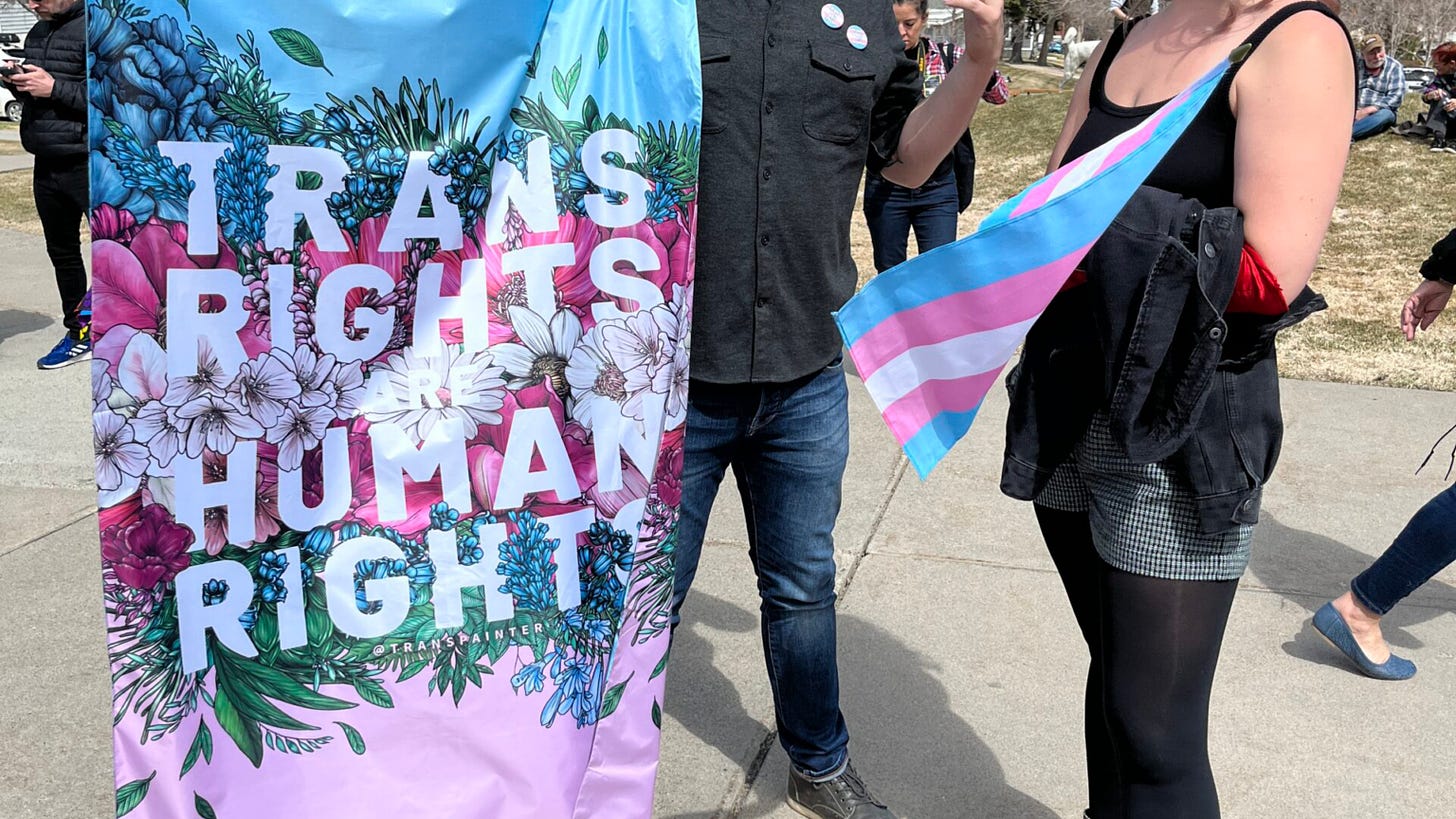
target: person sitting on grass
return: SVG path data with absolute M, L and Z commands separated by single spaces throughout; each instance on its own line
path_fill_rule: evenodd
M 1374 136 L 1392 127 L 1406 90 L 1406 82 L 1403 68 L 1399 62 L 1387 54 L 1384 40 L 1377 34 L 1368 34 L 1360 42 L 1361 59 L 1357 66 L 1357 102 L 1352 130 L 1352 139 L 1357 141 Z
M 1456 138 L 1448 139 L 1448 129 L 1452 120 L 1456 118 L 1456 42 L 1448 41 L 1437 47 L 1432 55 L 1436 77 L 1422 89 L 1422 99 L 1430 105 L 1425 124 L 1432 138 L 1431 151 L 1456 153 Z

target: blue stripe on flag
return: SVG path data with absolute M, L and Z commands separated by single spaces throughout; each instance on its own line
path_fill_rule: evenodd
M 968 412 L 942 412 L 935 417 L 902 447 L 922 480 L 926 479 L 935 466 L 940 462 L 950 449 L 968 431 L 983 403 Z

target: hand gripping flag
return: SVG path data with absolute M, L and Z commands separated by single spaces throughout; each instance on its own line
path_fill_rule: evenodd
M 923 254 L 876 277 L 835 315 L 855 365 L 883 417 L 923 480 L 970 427 L 987 393 L 1008 360 L 1077 265 L 1203 107 L 1227 69 L 1244 55 L 1237 52 L 1143 122 L 1038 181 L 988 215 L 974 235 Z

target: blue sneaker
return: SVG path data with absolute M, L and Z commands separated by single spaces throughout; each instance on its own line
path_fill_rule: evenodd
M 44 370 L 58 369 L 72 364 L 89 360 L 92 352 L 92 346 L 89 336 L 83 332 L 83 338 L 73 338 L 69 333 L 62 338 L 48 354 L 37 361 L 38 368 Z
M 1410 679 L 1416 672 L 1416 666 L 1411 662 L 1392 653 L 1387 661 L 1377 664 L 1370 660 L 1358 644 L 1343 618 L 1331 603 L 1327 603 L 1314 614 L 1313 625 L 1330 643 L 1348 657 L 1362 673 L 1372 678 L 1392 681 Z

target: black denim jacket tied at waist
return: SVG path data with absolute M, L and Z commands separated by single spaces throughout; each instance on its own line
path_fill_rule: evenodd
M 1094 412 L 1106 411 L 1113 436 L 1133 463 L 1161 462 L 1186 479 L 1197 503 L 1201 530 L 1210 533 L 1257 521 L 1261 491 L 1277 460 L 1282 434 L 1274 335 L 1326 306 L 1321 296 L 1306 288 L 1282 316 L 1224 315 L 1237 278 L 1243 244 L 1242 216 L 1235 208 L 1206 209 L 1197 201 L 1145 186 L 1130 201 L 1084 261 L 1089 283 L 1059 294 L 1030 331 L 1019 362 L 1006 378 L 1011 401 L 1001 485 L 1004 494 L 1032 501 L 1081 439 Z

